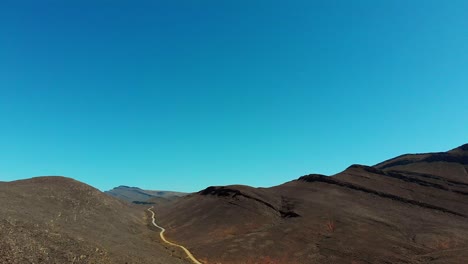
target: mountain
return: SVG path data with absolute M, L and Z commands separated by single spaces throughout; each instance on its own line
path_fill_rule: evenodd
M 425 173 L 443 177 L 449 180 L 460 181 L 468 184 L 468 143 L 459 147 L 446 152 L 431 153 L 423 154 L 407 154 L 385 161 L 374 166 L 375 167 L 382 170 L 405 171 L 424 174 Z
M 195 255 L 209 263 L 338 263 L 415 263 L 468 263 L 468 144 L 446 152 L 403 155 L 372 166 L 352 165 L 341 173 L 331 176 L 313 174 L 304 176 L 281 185 L 269 188 L 255 188 L 240 185 L 224 186 L 211 186 L 197 193 L 187 195 L 169 204 L 156 206 L 160 223 L 167 228 L 166 236 L 190 248 Z
M 105 192 L 109 195 L 125 201 L 137 204 L 153 204 L 166 203 L 172 201 L 177 198 L 186 195 L 186 193 L 169 191 L 163 191 L 145 190 L 135 187 L 124 186 L 122 185 Z
M 173 255 L 173 253 L 161 245 L 158 234 L 149 228 L 149 222 L 147 214 L 140 208 L 130 205 L 107 195 L 92 187 L 69 178 L 61 177 L 39 177 L 31 179 L 0 183 L 0 263 L 143 263 L 188 263 Z
M 148 191 L 133 187 L 120 186 L 106 193 L 80 182 L 64 177 L 41 177 L 10 182 L 0 182 L 0 263 L 162 263 L 189 263 L 182 251 L 161 242 L 158 228 L 152 225 L 147 203 L 155 206 L 157 223 L 166 228 L 165 237 L 189 250 L 205 264 L 252 264 L 256 263 L 283 264 L 333 263 L 340 264 L 378 263 L 435 264 L 468 263 L 468 144 L 446 152 L 407 154 L 371 166 L 352 165 L 342 172 L 332 176 L 314 174 L 306 175 L 281 185 L 268 188 L 255 188 L 243 185 L 211 186 L 195 193 L 185 195 L 180 193 Z M 119 199 L 143 204 L 143 206 L 126 202 Z

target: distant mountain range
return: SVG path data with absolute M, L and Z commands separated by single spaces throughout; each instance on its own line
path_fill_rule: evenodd
M 241 185 L 223 186 L 211 186 L 196 193 L 189 194 L 161 191 L 148 191 L 133 187 L 120 186 L 105 193 L 85 184 L 63 177 L 42 177 L 10 182 L 0 182 L 0 263 L 190 263 L 181 250 L 162 243 L 146 208 L 153 206 L 159 224 L 166 229 L 166 238 L 185 246 L 203 263 L 242 264 L 256 263 L 295 264 L 322 263 L 351 264 L 371 263 L 442 264 L 457 264 L 468 263 L 468 144 L 446 152 L 403 155 L 372 166 L 352 165 L 342 172 L 332 176 L 314 174 L 306 175 L 281 185 L 268 188 L 255 188 Z
M 122 186 L 114 187 L 112 190 L 106 191 L 104 192 L 107 194 L 122 200 L 133 203 L 138 204 L 156 204 L 168 202 L 173 200 L 179 197 L 185 196 L 187 193 L 168 191 L 144 190 L 137 187 Z

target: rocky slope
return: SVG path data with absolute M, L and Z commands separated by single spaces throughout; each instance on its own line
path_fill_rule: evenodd
M 437 263 L 468 263 L 468 144 L 446 152 L 403 155 L 372 166 L 352 165 L 341 173 L 331 176 L 313 174 L 270 188 L 255 188 L 241 185 L 209 187 L 199 192 L 171 200 L 166 197 L 172 193 L 149 193 L 138 188 L 120 187 L 114 192 L 132 202 L 144 199 L 145 203 L 154 203 L 158 222 L 167 229 L 166 238 L 188 247 L 204 263 L 229 264 L 278 263 L 299 264 L 318 263 L 404 263 L 408 264 Z M 33 179 L 10 182 L 0 182 L 0 263 L 188 263 L 182 253 L 161 244 L 156 228 L 151 227 L 146 209 L 149 205 L 139 206 L 119 200 L 85 184 L 63 177 L 39 177 Z
M 68 178 L 60 177 L 39 177 L 32 179 L 0 183 L 0 263 L 125 263 L 187 263 L 178 258 L 170 255 L 173 254 L 160 244 L 158 235 L 148 227 L 147 216 L 141 208 L 134 208 L 87 185 Z
M 168 227 L 167 236 L 190 247 L 196 255 L 210 263 L 416 263 L 468 263 L 468 184 L 467 163 L 468 153 L 468 144 L 447 152 L 410 155 L 404 155 L 373 166 L 353 165 L 344 171 L 330 177 L 321 175 L 307 175 L 282 185 L 269 188 L 254 188 L 246 186 L 214 186 L 180 199 L 169 206 L 162 205 L 157 208 L 163 225 Z

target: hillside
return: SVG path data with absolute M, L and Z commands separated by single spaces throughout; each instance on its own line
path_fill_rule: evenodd
M 425 173 L 443 177 L 449 180 L 460 181 L 468 184 L 468 143 L 459 147 L 446 152 L 419 154 L 407 154 L 385 161 L 374 166 L 376 168 L 387 171 L 403 171 L 423 174 Z
M 254 263 L 262 261 L 280 263 L 468 263 L 468 183 L 467 164 L 468 144 L 447 152 L 406 155 L 380 163 L 375 166 L 353 165 L 344 171 L 330 177 L 311 174 L 273 188 L 254 188 L 246 186 L 214 186 L 179 199 L 169 206 L 164 205 L 157 207 L 161 222 L 167 229 L 167 236 L 191 248 L 195 255 L 209 263 Z
M 468 144 L 446 152 L 407 154 L 382 162 L 374 166 L 352 165 L 342 172 L 332 176 L 310 174 L 272 188 L 255 188 L 243 185 L 211 186 L 196 193 L 186 195 L 172 192 L 148 191 L 133 187 L 120 186 L 105 194 L 90 186 L 65 177 L 42 177 L 10 182 L 0 182 L 0 263 L 188 263 L 183 253 L 161 242 L 158 228 L 152 226 L 147 209 L 149 205 L 138 206 L 124 201 L 140 201 L 154 205 L 157 220 L 166 230 L 165 236 L 170 240 L 186 247 L 204 264 L 242 264 L 265 263 L 273 264 L 352 263 L 458 264 L 468 262 Z
M 68 178 L 60 177 L 39 177 L 26 180 L 0 183 L 0 263 L 132 263 L 160 263 L 165 264 L 185 263 L 160 244 L 157 234 L 148 227 L 147 215 L 139 208 L 134 208 L 87 185 Z

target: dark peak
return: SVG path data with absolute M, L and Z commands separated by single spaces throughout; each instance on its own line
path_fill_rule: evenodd
M 231 196 L 233 197 L 242 193 L 238 190 L 222 186 L 211 186 L 199 192 L 198 193 L 202 195 L 206 195 L 225 196 Z
M 312 182 L 317 181 L 319 179 L 325 178 L 330 176 L 326 176 L 321 174 L 308 174 L 310 175 L 305 175 L 301 177 L 298 179 L 299 181 Z
M 363 165 L 358 164 L 354 164 L 350 166 L 345 170 L 345 172 L 349 170 L 358 170 L 367 172 L 377 174 L 383 174 L 385 173 L 381 170 L 374 167 Z
M 462 145 L 456 148 L 449 151 L 449 152 L 454 153 L 467 153 L 468 151 L 468 143 L 463 145 Z

